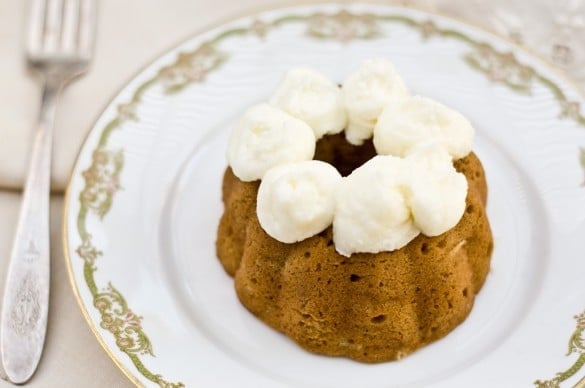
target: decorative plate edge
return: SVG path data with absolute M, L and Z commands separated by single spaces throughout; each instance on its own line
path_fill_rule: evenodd
M 579 356 L 569 368 L 561 372 L 556 373 L 554 378 L 547 380 L 535 380 L 534 385 L 539 388 L 556 388 L 560 387 L 560 383 L 568 379 L 577 373 L 585 364 L 585 339 L 584 335 L 585 331 L 585 310 L 583 312 L 575 316 L 576 324 L 576 328 L 573 332 L 569 340 L 567 356 L 574 354 L 578 354 Z M 574 387 L 585 386 L 585 379 L 583 379 Z
M 291 22 L 307 22 L 306 34 L 316 39 L 337 40 L 345 44 L 357 39 L 375 39 L 381 36 L 379 22 L 399 23 L 419 30 L 424 40 L 436 37 L 455 39 L 467 43 L 473 50 L 462 59 L 473 68 L 485 74 L 490 81 L 501 84 L 519 93 L 530 94 L 532 86 L 537 82 L 549 89 L 559 103 L 558 118 L 571 120 L 585 128 L 585 120 L 579 102 L 569 100 L 559 86 L 530 67 L 519 62 L 513 52 L 499 52 L 488 43 L 477 41 L 458 31 L 438 27 L 433 20 L 420 21 L 403 15 L 387 14 L 353 13 L 344 9 L 330 14 L 318 12 L 311 15 L 286 15 L 267 23 L 256 18 L 249 27 L 225 30 L 193 51 L 179 53 L 174 63 L 162 67 L 155 76 L 138 86 L 129 102 L 117 105 L 117 114 L 101 131 L 99 142 L 92 155 L 92 165 L 81 173 L 86 183 L 79 196 L 80 205 L 76 225 L 81 242 L 75 251 L 84 262 L 83 273 L 87 287 L 92 296 L 94 306 L 101 316 L 100 327 L 113 335 L 119 350 L 127 355 L 137 370 L 144 378 L 165 388 L 177 388 L 186 386 L 181 382 L 171 382 L 149 370 L 142 361 L 143 356 L 155 356 L 152 345 L 141 324 L 142 317 L 137 315 L 129 308 L 123 296 L 111 283 L 99 290 L 93 274 L 97 271 L 96 260 L 104 254 L 92 244 L 86 221 L 91 212 L 101 220 L 107 215 L 113 203 L 114 196 L 121 188 L 119 180 L 124 164 L 124 150 L 108 150 L 108 141 L 112 132 L 121 128 L 125 122 L 139 120 L 136 112 L 146 91 L 156 85 L 162 86 L 167 93 L 177 93 L 192 84 L 204 82 L 206 75 L 218 68 L 228 59 L 228 55 L 218 50 L 217 46 L 227 38 L 250 34 L 262 39 L 273 29 Z M 558 387 L 560 383 L 579 371 L 585 363 L 585 350 L 582 341 L 584 313 L 577 316 L 578 327 L 571 337 L 569 353 L 578 352 L 580 357 L 567 371 L 559 372 L 555 378 L 545 381 L 535 380 L 537 387 Z M 585 146 L 578 149 L 579 164 L 585 175 Z

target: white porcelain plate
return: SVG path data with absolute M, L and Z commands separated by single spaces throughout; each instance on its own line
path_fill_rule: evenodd
M 538 379 L 543 386 L 571 386 L 585 374 L 585 279 L 585 187 L 585 120 L 581 108 L 585 99 L 565 80 L 532 55 L 483 31 L 449 19 L 407 9 L 370 5 L 342 6 L 330 4 L 277 10 L 246 17 L 198 35 L 165 54 L 128 83 L 97 120 L 80 153 L 71 180 L 66 205 L 65 237 L 71 278 L 81 306 L 93 331 L 117 365 L 136 383 L 150 386 L 327 387 L 399 387 L 421 386 L 460 387 L 532 386 Z M 221 177 L 226 166 L 225 151 L 230 125 L 252 104 L 266 100 L 285 71 L 297 65 L 311 65 L 339 83 L 363 60 L 380 56 L 392 60 L 413 93 L 429 96 L 463 112 L 478 130 L 474 149 L 485 166 L 489 188 L 488 212 L 495 240 L 492 269 L 468 319 L 445 338 L 400 361 L 373 365 L 311 354 L 255 318 L 238 302 L 231 278 L 224 272 L 215 255 L 216 228 L 223 209 L 220 199 Z

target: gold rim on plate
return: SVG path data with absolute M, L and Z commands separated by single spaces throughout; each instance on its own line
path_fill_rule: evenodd
M 63 224 L 62 228 L 64 252 L 68 275 L 75 297 L 85 319 L 102 347 L 115 364 L 129 380 L 137 386 L 143 386 L 137 375 L 124 366 L 120 359 L 108 346 L 101 333 L 91 319 L 88 311 L 81 298 L 73 271 L 71 256 L 67 237 L 69 209 L 72 192 L 73 173 L 77 170 L 73 167 L 68 183 L 65 195 L 63 214 Z M 375 1 L 373 2 L 357 2 L 361 5 L 386 5 L 390 11 L 397 9 L 413 10 L 425 13 L 430 16 L 457 22 L 490 35 L 501 41 L 505 41 L 516 50 L 534 57 L 552 73 L 572 88 L 585 100 L 585 93 L 580 87 L 547 60 L 510 40 L 486 29 L 444 14 L 414 7 L 392 6 Z M 288 9 L 292 12 L 300 7 L 289 7 L 292 3 L 287 1 L 285 5 L 274 7 L 266 7 L 252 11 L 239 16 L 233 16 L 228 19 L 206 27 L 191 35 L 194 38 L 211 29 L 225 25 L 232 21 L 246 17 L 252 17 L 264 11 L 273 10 L 283 11 Z M 162 56 L 162 54 L 157 56 L 127 80 L 108 102 L 106 106 L 110 105 L 131 80 L 135 78 L 147 68 L 151 66 L 154 61 Z M 342 11 L 345 4 L 341 4 L 333 2 L 325 2 L 317 4 L 313 3 L 302 4 L 315 6 L 324 5 L 339 5 L 338 11 Z M 83 145 L 87 142 L 88 138 L 105 110 L 104 108 L 93 123 L 85 138 Z M 81 146 L 76 157 L 74 166 L 77 166 L 84 146 Z M 171 52 L 181 44 L 176 44 L 162 53 Z M 184 42 L 190 40 L 188 38 L 181 41 Z

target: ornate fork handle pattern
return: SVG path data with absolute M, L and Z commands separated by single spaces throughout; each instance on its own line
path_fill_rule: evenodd
M 50 284 L 50 229 L 49 220 L 52 137 L 57 98 L 60 90 L 72 79 L 86 71 L 92 55 L 95 17 L 94 0 L 72 0 L 65 2 L 58 0 L 30 0 L 30 19 L 26 52 L 28 65 L 42 76 L 43 86 L 41 105 L 32 149 L 32 153 L 5 285 L 2 310 L 0 317 L 0 350 L 4 372 L 12 383 L 23 383 L 30 379 L 36 369 L 43 350 L 47 324 Z
M 1 320 L 0 349 L 2 353 L 4 369 L 12 382 L 23 382 L 28 380 L 36 368 L 43 349 L 48 311 L 50 275 L 49 212 L 52 135 L 57 95 L 64 81 L 51 77 L 46 78 L 43 92 L 38 124 L 35 135 L 28 175 L 26 183 L 6 281 Z

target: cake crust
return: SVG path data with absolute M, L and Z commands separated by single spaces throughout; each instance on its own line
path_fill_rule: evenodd
M 222 198 L 225 208 L 218 230 L 216 246 L 219 259 L 227 273 L 234 277 L 236 292 L 242 304 L 262 321 L 282 332 L 308 351 L 334 356 L 343 356 L 365 362 L 379 362 L 399 359 L 419 348 L 448 334 L 467 317 L 489 271 L 493 240 L 485 210 L 487 187 L 483 167 L 475 154 L 471 154 L 455 162 L 455 168 L 466 176 L 469 186 L 466 201 L 466 211 L 458 224 L 446 233 L 435 237 L 419 236 L 399 250 L 374 254 L 360 253 L 345 257 L 335 251 L 331 227 L 319 234 L 294 244 L 281 243 L 268 235 L 259 224 L 256 212 L 256 198 L 260 181 L 242 182 L 227 168 L 223 179 Z M 350 146 L 341 135 L 325 136 L 317 144 L 315 158 L 333 164 L 344 176 L 376 154 L 370 140 L 360 147 Z

